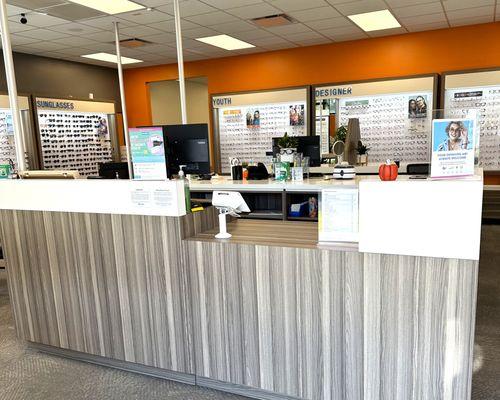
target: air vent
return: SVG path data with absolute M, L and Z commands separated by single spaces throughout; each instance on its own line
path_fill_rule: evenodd
M 120 41 L 121 46 L 128 48 L 135 48 L 144 46 L 153 43 L 142 39 L 134 38 L 131 39 L 127 39 L 123 40 Z
M 285 14 L 279 14 L 277 15 L 273 15 L 252 19 L 252 22 L 261 27 L 265 27 L 265 28 L 292 24 L 294 22 L 291 17 L 290 17 Z

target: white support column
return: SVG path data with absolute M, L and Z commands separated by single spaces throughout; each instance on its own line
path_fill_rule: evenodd
M 25 145 L 22 130 L 21 116 L 18 103 L 18 95 L 12 52 L 6 5 L 6 0 L 0 0 L 0 26 L 2 34 L 1 37 L 3 52 L 7 85 L 10 105 L 13 118 L 13 124 L 17 163 L 17 168 L 20 172 L 26 170 L 26 162 Z
M 130 179 L 134 178 L 133 177 L 133 170 L 131 158 L 131 151 L 129 134 L 128 129 L 128 120 L 126 106 L 126 102 L 124 86 L 123 73 L 121 58 L 120 42 L 119 33 L 119 29 L 118 22 L 114 22 L 115 32 L 115 40 L 117 60 L 118 71 L 121 102 L 124 134 L 125 141 L 127 153 L 127 158 L 128 170 Z
M 182 43 L 181 24 L 180 13 L 179 0 L 174 0 L 174 10 L 175 26 L 176 36 L 177 58 L 178 62 L 179 82 L 180 96 L 181 110 L 182 124 L 187 124 L 186 100 L 185 87 L 184 67 L 183 58 L 183 48 Z

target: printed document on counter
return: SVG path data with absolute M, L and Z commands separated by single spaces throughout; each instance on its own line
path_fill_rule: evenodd
M 319 210 L 319 242 L 325 242 L 333 241 L 338 242 L 358 242 L 358 233 L 359 211 L 358 189 L 342 188 L 344 189 L 325 189 L 321 192 L 321 196 Z

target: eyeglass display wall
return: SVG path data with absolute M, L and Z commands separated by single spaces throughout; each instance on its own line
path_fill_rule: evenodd
M 369 162 L 382 162 L 389 158 L 396 159 L 406 162 L 428 162 L 430 155 L 432 120 L 435 103 L 437 76 L 428 76 L 357 83 L 320 87 L 315 87 L 315 102 L 322 115 L 315 115 L 318 120 L 324 118 L 325 101 L 330 105 L 329 112 L 334 112 L 338 126 L 347 126 L 350 118 L 359 118 L 361 140 L 369 149 Z M 317 132 L 318 129 L 327 129 L 326 124 L 316 124 L 316 133 L 325 136 L 326 132 Z
M 500 170 L 500 70 L 494 71 L 482 71 L 459 73 L 450 73 L 443 76 L 444 82 L 443 86 L 444 90 L 444 110 L 445 118 L 466 118 L 475 117 L 478 124 L 479 144 L 479 166 L 487 171 Z
M 99 163 L 110 162 L 114 160 L 112 138 L 112 124 L 110 120 L 114 113 L 114 105 L 110 103 L 96 103 L 90 102 L 42 99 L 37 99 L 38 126 L 40 135 L 40 140 L 43 168 L 57 170 L 72 170 L 77 171 L 83 176 L 98 175 Z M 55 106 L 56 110 L 48 108 Z
M 214 115 L 217 169 L 223 173 L 230 173 L 230 158 L 237 158 L 241 161 L 271 163 L 273 157 L 267 154 L 272 151 L 272 138 L 281 137 L 286 133 L 290 136 L 303 136 L 308 134 L 308 108 L 309 88 L 298 88 L 272 91 L 219 95 L 211 97 Z
M 16 144 L 15 146 L 13 119 L 8 97 L 7 95 L 0 95 L 0 164 L 9 164 L 11 160 L 15 166 L 17 165 Z M 27 153 L 30 153 L 31 148 L 25 136 L 29 136 L 32 133 L 31 126 L 29 103 L 29 98 L 20 96 L 19 99 L 19 106 L 21 113 L 21 127 L 25 142 L 26 149 Z

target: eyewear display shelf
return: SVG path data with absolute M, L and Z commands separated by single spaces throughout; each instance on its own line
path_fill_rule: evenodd
M 495 70 L 452 72 L 444 74 L 443 95 L 444 118 L 471 118 L 476 120 L 479 139 L 479 166 L 486 171 L 500 171 L 500 69 Z
M 13 127 L 12 122 L 12 114 L 10 109 L 0 109 L 0 164 L 9 164 L 10 159 L 15 163 L 17 158 L 16 156 Z
M 107 114 L 85 112 L 53 111 L 43 110 L 38 112 L 39 126 L 43 165 L 44 169 L 67 170 L 77 170 L 82 176 L 97 175 L 99 163 L 111 162 L 113 157 Z
M 318 86 L 314 88 L 317 119 L 326 118 L 325 115 L 334 114 L 338 126 L 348 126 L 349 119 L 359 119 L 361 141 L 369 148 L 369 161 L 375 163 L 384 162 L 387 158 L 396 159 L 406 162 L 429 162 L 430 156 L 432 120 L 436 99 L 437 75 L 421 76 L 337 84 L 325 86 Z M 327 124 L 317 123 L 314 132 L 324 138 L 327 134 L 324 129 L 329 129 Z
M 212 97 L 216 159 L 216 169 L 223 173 L 230 173 L 230 159 L 237 158 L 241 161 L 261 162 L 267 164 L 271 164 L 272 158 L 269 154 L 272 150 L 272 138 L 281 137 L 286 133 L 290 136 L 303 136 L 308 134 L 309 91 L 307 87 L 298 88 L 268 91 L 227 94 L 216 95 Z

